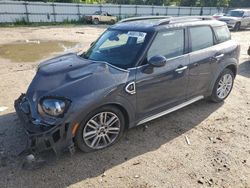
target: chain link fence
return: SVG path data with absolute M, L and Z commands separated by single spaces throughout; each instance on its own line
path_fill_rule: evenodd
M 101 5 L 97 4 L 82 4 L 60 3 L 50 3 L 36 2 L 14 1 L 0 1 L 0 23 L 12 23 L 17 22 L 23 20 L 26 22 L 34 23 L 39 22 L 64 22 L 65 20 L 70 21 L 77 21 L 81 19 L 85 15 L 92 14 L 96 11 L 106 11 L 111 14 L 122 18 L 134 16 L 153 15 L 183 16 L 202 15 L 212 15 L 219 12 L 224 12 L 227 10 L 225 8 L 215 7 L 189 7 L 167 6 L 159 6 L 137 5 L 121 5 L 105 4 Z

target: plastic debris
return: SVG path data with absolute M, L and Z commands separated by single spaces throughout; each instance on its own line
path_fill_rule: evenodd
M 186 142 L 189 146 L 190 145 L 190 141 L 188 137 L 186 136 L 185 135 Z
M 34 162 L 35 160 L 35 156 L 32 154 L 28 155 L 26 157 L 27 162 L 30 163 Z
M 8 109 L 9 108 L 5 106 L 1 106 L 0 108 L 0 112 L 2 112 Z
M 134 178 L 139 178 L 140 176 L 139 175 L 135 175 Z
M 30 154 L 26 156 L 25 159 L 25 160 L 22 166 L 24 168 L 22 169 L 31 170 L 35 170 L 40 168 L 45 165 L 46 161 L 42 159 L 40 159 L 34 158 L 36 157 L 32 154 Z
M 139 160 L 138 162 L 134 162 L 133 165 L 139 165 L 140 164 Z
M 27 43 L 41 44 L 40 43 L 40 41 L 38 40 L 28 40 L 28 39 L 24 41 Z

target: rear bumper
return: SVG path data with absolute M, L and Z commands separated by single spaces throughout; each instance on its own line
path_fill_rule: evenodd
M 35 152 L 38 153 L 42 151 L 47 150 L 53 149 L 56 153 L 60 153 L 70 148 L 74 145 L 72 139 L 71 131 L 69 131 L 70 129 L 70 123 L 64 123 L 57 125 L 47 125 L 44 123 L 33 123 L 35 122 L 27 112 L 22 107 L 25 97 L 23 93 L 15 102 L 14 104 L 16 112 L 18 116 L 21 121 L 26 133 L 28 140 L 27 151 Z

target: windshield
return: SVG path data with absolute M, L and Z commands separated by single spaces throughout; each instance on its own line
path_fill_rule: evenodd
M 89 50 L 84 54 L 81 56 L 84 58 L 96 61 L 104 61 L 117 67 L 125 69 L 134 67 L 135 64 L 137 59 L 138 58 L 141 51 L 144 47 L 146 42 L 145 41 L 147 35 L 148 34 L 144 32 L 132 31 L 108 30 L 107 30 Z
M 243 17 L 244 13 L 243 11 L 229 11 L 229 14 L 228 12 L 227 16 L 236 17 Z
M 101 15 L 102 12 L 101 11 L 98 11 L 94 12 L 94 15 Z

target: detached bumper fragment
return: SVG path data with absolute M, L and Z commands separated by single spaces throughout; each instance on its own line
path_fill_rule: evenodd
M 37 153 L 47 150 L 53 149 L 56 154 L 60 154 L 66 150 L 69 149 L 72 154 L 72 149 L 74 146 L 70 129 L 70 123 L 65 123 L 57 125 L 52 125 L 54 126 L 43 124 L 45 123 L 37 123 L 31 116 L 29 103 L 24 94 L 22 94 L 15 102 L 14 104 L 16 112 L 23 125 L 25 129 L 26 134 L 28 137 L 28 142 L 26 151 Z

